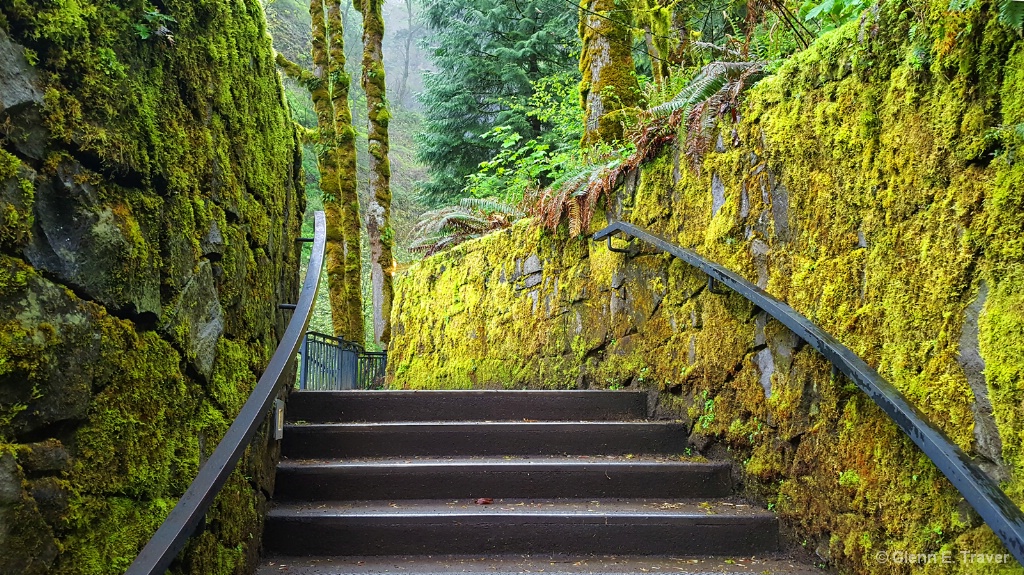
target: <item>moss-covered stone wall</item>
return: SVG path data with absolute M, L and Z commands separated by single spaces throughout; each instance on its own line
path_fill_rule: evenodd
M 1024 40 L 996 22 L 996 4 L 984 0 L 964 12 L 948 12 L 947 1 L 888 3 L 824 37 L 749 92 L 740 122 L 721 126 L 719 140 L 695 170 L 671 147 L 622 182 L 611 208 L 616 217 L 647 227 L 737 271 L 816 322 L 872 364 L 994 477 L 1020 506 L 1024 501 L 1024 167 L 1017 156 L 1024 142 Z M 944 478 L 880 410 L 848 381 L 833 376 L 826 361 L 739 296 L 710 294 L 705 277 L 660 253 L 619 254 L 587 240 L 549 234 L 527 222 L 422 261 L 396 281 L 394 337 L 389 360 L 394 384 L 403 387 L 458 387 L 638 388 L 658 390 L 660 413 L 692 422 L 694 448 L 735 460 L 744 489 L 779 513 L 791 538 L 847 573 L 1020 573 L 1021 567 L 964 562 L 962 553 L 1005 553 L 1000 544 Z M 951 553 L 951 563 L 900 565 L 876 561 L 878 552 Z
M 278 80 L 260 2 L 192 1 L 0 0 L 0 574 L 121 574 L 185 490 L 239 410 L 267 362 L 289 317 L 276 304 L 295 301 L 299 265 L 294 246 L 302 215 L 299 148 Z M 273 444 L 261 433 L 215 503 L 202 528 L 176 563 L 174 572 L 211 574 L 244 573 L 259 553 L 262 510 L 273 476 Z

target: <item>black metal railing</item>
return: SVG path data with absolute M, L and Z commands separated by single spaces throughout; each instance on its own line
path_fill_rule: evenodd
M 314 218 L 315 229 L 311 254 L 299 300 L 285 332 L 267 367 L 250 396 L 216 448 L 166 519 L 127 570 L 126 575 L 154 575 L 163 574 L 197 528 L 260 426 L 266 419 L 276 398 L 285 385 L 291 385 L 294 380 L 294 361 L 310 319 L 313 303 L 320 280 L 325 247 L 326 227 L 324 212 L 316 212 Z
M 1007 547 L 1017 560 L 1024 564 L 1024 515 L 1008 496 L 975 464 L 973 460 L 936 427 L 890 383 L 884 379 L 862 359 L 822 329 L 784 303 L 735 273 L 718 264 L 708 261 L 695 252 L 675 245 L 634 225 L 622 222 L 614 222 L 592 236 L 594 241 L 608 240 L 610 249 L 613 235 L 621 233 L 631 240 L 636 238 L 678 258 L 705 273 L 712 288 L 719 283 L 731 289 L 783 324 L 820 353 L 870 397 L 914 442 L 958 490 Z
M 308 332 L 300 352 L 301 366 L 299 386 L 300 390 L 329 390 L 380 389 L 384 387 L 387 357 L 386 352 L 366 352 L 362 346 L 342 339 L 316 332 Z
M 381 351 L 379 352 L 365 352 L 359 356 L 359 365 L 358 378 L 360 389 L 383 389 L 385 386 L 385 380 L 387 364 L 387 351 Z

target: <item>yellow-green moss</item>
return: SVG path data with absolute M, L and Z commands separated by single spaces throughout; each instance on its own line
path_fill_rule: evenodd
M 710 152 L 696 173 L 679 150 L 669 150 L 642 167 L 636 186 L 619 189 L 622 220 L 637 222 L 761 284 L 869 361 L 959 445 L 970 452 L 975 442 L 974 395 L 958 359 L 966 311 L 983 280 L 990 289 L 979 321 L 980 351 L 1009 479 L 1003 486 L 1018 504 L 1024 504 L 1022 449 L 1024 442 L 1024 290 L 1024 169 L 1017 156 L 1022 140 L 1012 127 L 1024 123 L 1023 44 L 995 22 L 993 2 L 956 14 L 939 0 L 909 6 L 894 3 L 825 35 L 749 92 L 738 126 L 723 126 L 724 151 Z M 749 492 L 778 510 L 795 538 L 845 571 L 888 574 L 893 566 L 874 561 L 877 551 L 917 553 L 1005 552 L 992 533 L 964 508 L 961 497 L 889 419 L 852 384 L 832 376 L 828 363 L 736 295 L 709 294 L 704 276 L 660 255 L 620 256 L 599 245 L 545 236 L 525 224 L 422 261 L 397 282 L 395 323 L 402 326 L 391 347 L 395 386 L 431 386 L 453 381 L 463 386 L 636 386 L 660 389 L 702 435 L 726 443 L 747 472 Z M 511 270 L 533 253 L 545 263 L 540 285 L 519 291 Z M 775 366 L 767 396 L 756 360 L 766 345 Z M 998 569 L 956 562 L 926 568 L 943 573 L 973 573 Z M 908 52 L 929 45 L 931 62 L 924 68 Z M 713 215 L 713 185 L 725 200 Z M 731 144 L 733 127 L 741 144 Z
M 35 188 L 28 171 L 17 157 L 0 148 L 0 201 L 0 247 L 9 247 L 20 246 L 28 239 L 34 219 L 32 208 L 34 200 Z
M 629 20 L 629 10 L 620 10 L 618 0 L 580 0 L 581 12 L 579 31 L 582 44 L 579 68 L 583 78 L 579 87 L 585 127 L 582 143 L 588 145 L 622 139 L 623 127 L 619 119 L 609 113 L 636 105 L 641 97 L 631 49 L 632 37 Z
M 139 33 L 155 8 L 150 2 L 44 2 L 14 0 L 0 3 L 0 22 L 13 41 L 28 48 L 45 83 L 40 133 L 49 137 L 43 157 L 15 157 L 0 149 L 0 265 L 0 442 L 18 442 L 41 436 L 59 437 L 71 455 L 68 469 L 41 478 L 66 490 L 70 505 L 57 519 L 47 518 L 61 548 L 52 573 L 121 573 L 153 532 L 212 451 L 248 393 L 283 329 L 285 314 L 275 312 L 276 303 L 294 301 L 298 263 L 294 244 L 302 214 L 299 146 L 284 102 L 259 2 L 158 2 L 172 35 Z M 258 558 L 266 436 L 260 436 L 208 516 L 210 526 L 184 553 L 176 570 L 217 574 L 242 572 Z M 21 247 L 46 242 L 46 237 L 31 238 L 33 209 L 45 209 L 40 195 L 57 193 L 66 186 L 97 221 L 82 249 L 102 245 L 106 259 L 93 262 L 105 283 L 85 285 L 50 269 L 45 278 L 26 263 Z M 211 379 L 192 376 L 195 358 L 175 347 L 180 341 L 160 321 L 206 258 L 223 311 L 223 330 Z M 124 305 L 145 280 L 147 305 Z M 8 203 L 11 180 L 17 183 L 18 202 Z M 8 567 L 0 549 L 0 572 Z

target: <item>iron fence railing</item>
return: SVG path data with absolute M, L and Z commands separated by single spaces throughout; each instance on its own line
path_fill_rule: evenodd
M 387 357 L 386 352 L 367 352 L 359 345 L 342 339 L 316 332 L 307 332 L 300 353 L 301 366 L 299 388 L 303 390 L 329 390 L 380 389 L 384 387 Z

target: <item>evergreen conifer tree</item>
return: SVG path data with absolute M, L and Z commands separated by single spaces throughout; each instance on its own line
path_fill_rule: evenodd
M 425 107 L 424 129 L 418 137 L 420 159 L 430 167 L 432 178 L 422 189 L 424 199 L 435 205 L 451 202 L 459 195 L 465 176 L 476 171 L 480 163 L 491 158 L 501 144 L 481 139 L 481 135 L 498 125 L 507 125 L 526 139 L 536 137 L 544 128 L 537 119 L 525 116 L 514 104 L 524 105 L 532 93 L 532 82 L 556 73 L 575 70 L 578 41 L 575 34 L 578 11 L 571 0 L 424 0 L 422 13 L 428 30 L 429 53 L 437 71 L 427 74 L 421 100 Z

